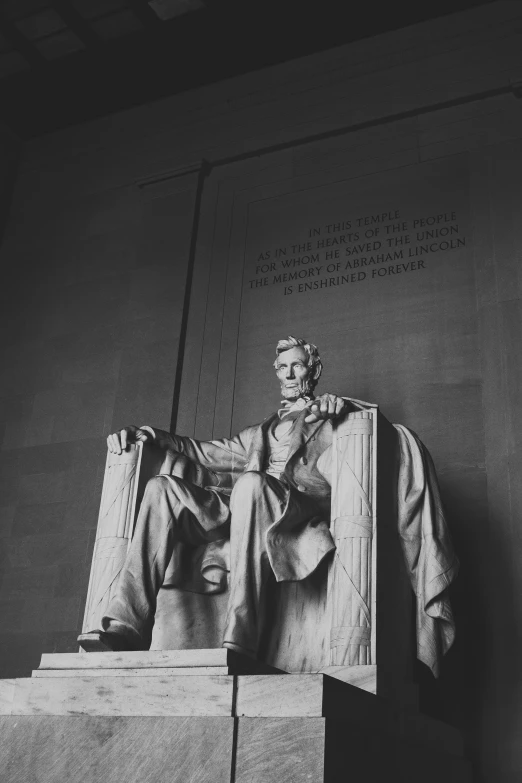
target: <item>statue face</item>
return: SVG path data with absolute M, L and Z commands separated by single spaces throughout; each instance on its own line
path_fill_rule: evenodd
M 311 393 L 311 386 L 310 384 L 312 371 L 308 364 L 308 356 L 303 347 L 299 346 L 281 353 L 277 359 L 277 366 L 276 371 L 281 387 L 281 392 L 284 399 L 293 400 Z

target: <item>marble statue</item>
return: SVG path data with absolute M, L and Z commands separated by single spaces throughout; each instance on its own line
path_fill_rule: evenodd
M 203 441 L 171 434 L 149 426 L 130 426 L 108 436 L 109 455 L 122 455 L 134 443 L 153 443 L 164 455 L 160 474 L 148 482 L 125 560 L 113 585 L 98 629 L 91 629 L 87 650 L 145 650 L 150 644 L 157 597 L 172 559 L 178 568 L 177 581 L 181 588 L 205 593 L 219 589 L 219 568 L 230 573 L 228 607 L 222 646 L 255 658 L 266 622 L 267 592 L 271 582 L 300 582 L 313 574 L 325 558 L 339 555 L 345 542 L 359 535 L 364 544 L 366 519 L 371 520 L 370 500 L 364 500 L 349 517 L 342 510 L 338 521 L 360 532 L 335 535 L 331 522 L 331 484 L 337 458 L 331 447 L 335 429 L 350 408 L 349 399 L 330 393 L 313 396 L 323 368 L 316 345 L 291 336 L 278 342 L 274 365 L 282 396 L 281 408 L 260 424 L 248 427 L 232 438 Z M 454 626 L 447 591 L 459 567 L 448 535 L 431 458 L 416 436 L 404 427 L 388 425 L 400 445 L 401 467 L 398 474 L 398 527 L 406 566 L 417 600 L 418 656 L 437 674 L 440 658 L 453 642 Z M 347 582 L 361 608 L 361 620 L 340 620 L 335 632 L 347 650 L 357 651 L 351 663 L 371 663 L 370 655 L 361 659 L 359 649 L 365 650 L 366 598 L 352 575 Z M 361 432 L 371 422 L 360 419 L 350 422 L 351 432 Z M 178 552 L 200 552 L 199 558 L 176 557 Z M 353 484 L 354 471 L 348 467 L 347 479 Z
M 125 450 L 129 442 L 152 439 L 172 454 L 173 464 L 188 460 L 185 472 L 192 480 L 164 474 L 151 480 L 146 491 L 125 565 L 120 575 L 118 587 L 103 619 L 103 643 L 113 649 L 145 649 L 149 642 L 158 590 L 161 586 L 175 546 L 180 542 L 195 546 L 220 540 L 229 535 L 231 543 L 231 586 L 224 646 L 255 657 L 263 624 L 266 586 L 272 573 L 278 581 L 305 579 L 334 547 L 329 529 L 330 486 L 317 463 L 331 443 L 331 427 L 322 426 L 341 414 L 346 405 L 345 400 L 334 394 L 312 395 L 323 369 L 316 346 L 301 339 L 290 337 L 278 343 L 275 367 L 283 399 L 281 409 L 260 425 L 249 427 L 230 439 L 200 442 L 147 427 L 130 426 L 108 437 L 108 447 L 114 454 Z

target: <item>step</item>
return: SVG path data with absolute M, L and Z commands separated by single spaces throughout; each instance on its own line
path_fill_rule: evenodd
M 146 676 L 123 675 L 100 678 L 78 674 L 78 676 L 31 678 L 0 681 L 0 710 L 2 714 L 23 715 L 104 715 L 183 716 L 312 717 L 346 718 L 347 707 L 364 717 L 364 711 L 368 712 L 371 720 L 375 720 L 374 713 L 383 721 L 388 712 L 372 695 L 322 674 L 280 675 L 240 675 Z M 392 709 L 390 716 L 394 718 L 396 712 Z
M 38 669 L 33 671 L 32 677 L 67 676 L 120 676 L 130 674 L 141 676 L 165 676 L 188 675 L 283 674 L 280 670 L 249 657 L 225 648 L 214 648 L 210 649 L 192 649 L 154 651 L 67 653 L 43 654 Z
M 80 675 L 76 677 L 58 677 L 26 678 L 0 682 L 0 713 L 15 715 L 45 715 L 142 716 L 199 716 L 222 717 L 231 716 L 234 693 L 234 677 L 229 675 L 161 676 L 109 676 L 104 678 Z

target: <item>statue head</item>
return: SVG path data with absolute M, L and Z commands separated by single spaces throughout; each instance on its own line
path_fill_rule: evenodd
M 279 341 L 276 348 L 276 357 L 274 365 L 281 387 L 281 392 L 284 399 L 292 400 L 307 396 L 313 396 L 313 392 L 322 372 L 322 363 L 316 346 L 303 339 L 290 336 Z

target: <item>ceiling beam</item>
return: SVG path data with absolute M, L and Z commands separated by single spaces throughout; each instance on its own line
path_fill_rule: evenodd
M 40 67 L 48 62 L 45 58 L 39 51 L 4 14 L 0 10 L 0 32 L 3 36 L 27 61 L 33 67 Z
M 126 4 L 134 13 L 138 17 L 145 28 L 151 30 L 159 30 L 164 24 L 148 4 L 145 0 L 126 0 Z
M 72 6 L 68 0 L 49 0 L 49 3 L 59 15 L 71 31 L 80 39 L 87 49 L 99 49 L 102 45 L 102 41 L 94 30 L 76 9 Z

